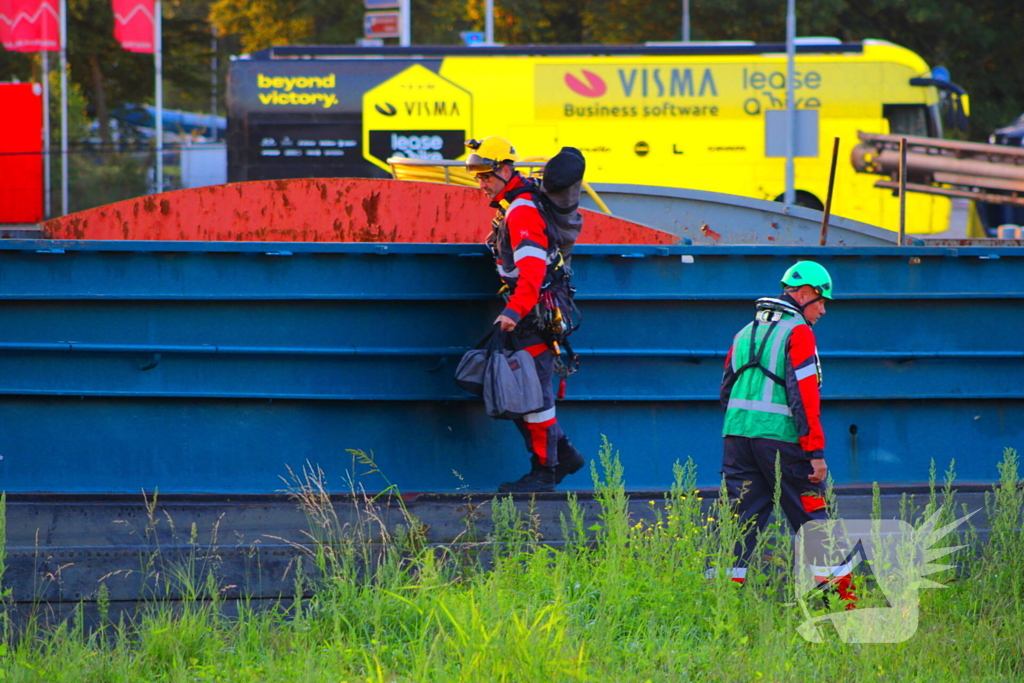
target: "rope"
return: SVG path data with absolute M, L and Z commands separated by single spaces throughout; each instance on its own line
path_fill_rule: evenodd
M 431 182 L 477 188 L 478 182 L 474 175 L 465 170 L 462 165 L 423 165 L 422 162 L 413 164 L 406 164 L 397 158 L 392 158 L 388 160 L 394 180 Z M 611 211 L 596 192 L 584 180 L 582 188 L 603 213 L 611 215 Z M 529 177 L 543 178 L 543 167 L 534 166 L 528 173 Z M 526 157 L 520 161 L 527 163 L 548 162 L 550 157 L 538 157 Z

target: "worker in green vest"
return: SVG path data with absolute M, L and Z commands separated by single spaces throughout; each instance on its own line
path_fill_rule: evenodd
M 828 470 L 824 455 L 825 439 L 820 420 L 821 368 L 812 327 L 826 314 L 826 302 L 833 299 L 832 277 L 824 267 L 814 261 L 800 261 L 783 274 L 781 295 L 757 299 L 755 318 L 736 335 L 726 359 L 720 395 L 725 410 L 723 472 L 730 500 L 736 505 L 741 522 L 749 529 L 730 576 L 742 584 L 758 535 L 766 528 L 773 505 L 776 485 L 776 459 L 780 469 L 781 508 L 795 532 L 809 520 L 826 520 L 825 482 Z M 822 566 L 819 582 L 835 587 L 844 600 L 854 600 L 848 566 L 837 568 Z

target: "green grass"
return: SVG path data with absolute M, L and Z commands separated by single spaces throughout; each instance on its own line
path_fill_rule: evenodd
M 795 630 L 804 617 L 791 592 L 791 552 L 785 533 L 765 534 L 755 574 L 743 588 L 725 578 L 705 579 L 706 568 L 731 565 L 731 548 L 741 532 L 727 503 L 697 499 L 693 464 L 677 465 L 670 493 L 653 507 L 652 522 L 636 522 L 628 517 L 621 466 L 607 443 L 593 472 L 601 514 L 599 524 L 585 529 L 582 512 L 572 496 L 563 525 L 564 544 L 548 546 L 539 538 L 535 516 L 503 499 L 491 503 L 495 536 L 467 549 L 427 547 L 416 519 L 396 534 L 384 529 L 369 497 L 359 501 L 362 524 L 342 526 L 328 503 L 322 477 L 315 471 L 296 479 L 295 496 L 309 515 L 312 556 L 324 577 L 312 597 L 276 611 L 242 609 L 237 619 L 223 617 L 213 580 L 176 610 L 153 604 L 130 623 L 106 623 L 91 631 L 66 624 L 19 638 L 5 619 L 6 644 L 0 645 L 0 681 L 339 682 L 409 682 L 738 681 L 1016 681 L 1024 670 L 1024 547 L 1020 535 L 1024 505 L 1016 453 L 1007 450 L 989 504 L 991 540 L 958 558 L 960 570 L 930 576 L 947 588 L 921 591 L 920 628 L 910 640 L 897 644 L 806 643 Z M 943 490 L 932 494 L 924 512 L 941 509 L 944 516 L 958 516 L 949 473 Z M 878 604 L 880 598 L 870 585 L 862 585 L 863 605 Z

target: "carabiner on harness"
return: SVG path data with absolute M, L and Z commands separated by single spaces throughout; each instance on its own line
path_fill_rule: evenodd
M 534 313 L 540 333 L 546 340 L 554 356 L 554 371 L 560 377 L 564 378 L 576 372 L 579 367 L 579 356 L 573 352 L 568 337 L 579 327 L 578 312 L 573 299 L 574 290 L 566 277 L 559 282 L 553 282 L 541 290 Z

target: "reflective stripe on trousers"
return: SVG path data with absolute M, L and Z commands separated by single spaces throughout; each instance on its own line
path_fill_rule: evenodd
M 519 335 L 519 341 L 524 349 L 543 344 L 543 352 L 537 354 L 533 358 L 544 395 L 544 402 L 542 410 L 524 416 L 514 421 L 523 438 L 528 452 L 541 466 L 553 467 L 558 464 L 557 445 L 564 435 L 557 421 L 553 380 L 554 372 L 554 356 L 539 335 L 533 332 Z

